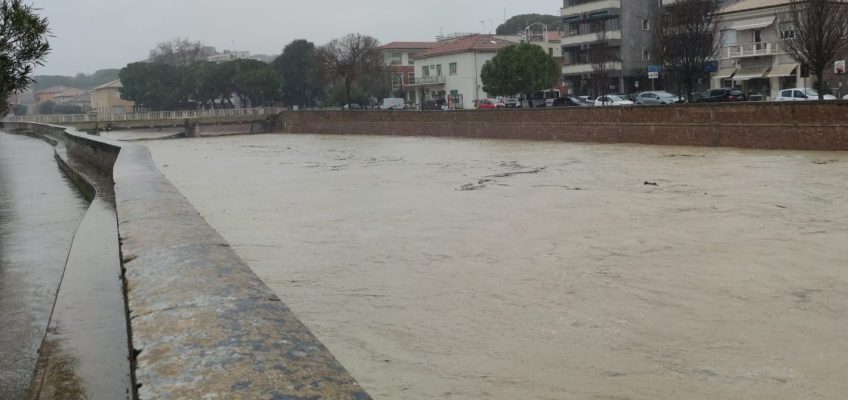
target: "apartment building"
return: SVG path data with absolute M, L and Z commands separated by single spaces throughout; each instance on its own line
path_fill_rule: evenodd
M 649 84 L 647 68 L 651 63 L 650 51 L 652 36 L 652 24 L 662 4 L 660 0 L 565 0 L 561 12 L 564 26 L 561 41 L 563 60 L 563 79 L 568 93 L 572 94 L 589 95 L 598 90 L 597 82 L 592 82 L 594 72 L 600 65 L 604 65 L 608 79 L 603 90 L 609 92 L 634 92 L 645 89 Z M 592 51 L 599 46 L 609 46 L 609 61 L 604 64 L 592 59 Z
M 411 86 L 415 81 L 415 55 L 424 51 L 429 50 L 436 46 L 438 42 L 391 42 L 380 47 L 380 48 L 391 71 L 392 91 L 394 96 L 403 97 L 406 101 L 410 103 L 415 101 L 415 86 Z
M 754 100 L 769 100 L 777 96 L 782 89 L 800 87 L 812 87 L 815 82 L 815 77 L 802 78 L 800 64 L 782 49 L 780 41 L 795 34 L 792 26 L 785 21 L 784 14 L 789 11 L 790 0 L 740 0 L 722 7 L 718 13 L 722 27 L 721 36 L 722 46 L 719 58 L 719 71 L 712 76 L 711 87 L 740 87 Z M 842 77 L 826 73 L 825 78 L 829 86 L 838 90 Z
M 515 42 L 501 39 L 491 35 L 471 34 L 452 37 L 445 37 L 432 48 L 414 55 L 415 80 L 410 85 L 415 92 L 415 104 L 422 104 L 425 100 L 450 98 L 450 104 L 456 108 L 473 108 L 478 100 L 490 97 L 483 89 L 481 74 L 483 66 L 492 59 L 500 48 L 515 44 Z
M 102 114 L 120 114 L 133 112 L 135 108 L 135 103 L 131 101 L 122 99 L 120 91 L 123 87 L 120 80 L 116 80 L 97 87 L 92 90 L 90 99 L 92 108 Z

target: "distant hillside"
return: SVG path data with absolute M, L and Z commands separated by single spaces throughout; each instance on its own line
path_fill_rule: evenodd
M 552 15 L 530 14 L 524 14 L 522 15 L 518 15 L 511 18 L 497 28 L 496 33 L 500 35 L 508 35 L 515 34 L 519 32 L 523 32 L 526 27 L 533 23 L 540 22 L 548 25 L 548 28 L 551 32 L 557 30 L 562 20 L 561 16 Z
M 33 87 L 36 92 L 43 89 L 54 86 L 67 86 L 82 89 L 90 89 L 95 87 L 118 79 L 119 69 L 105 69 L 98 71 L 91 75 L 79 74 L 76 76 L 46 75 L 34 76 L 35 83 Z

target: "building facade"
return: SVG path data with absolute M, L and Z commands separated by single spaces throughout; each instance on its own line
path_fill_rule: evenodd
M 431 99 L 448 99 L 448 106 L 456 108 L 474 108 L 479 100 L 490 97 L 483 89 L 481 74 L 483 66 L 494 58 L 498 49 L 515 44 L 515 42 L 501 39 L 491 35 L 473 34 L 462 36 L 445 38 L 430 49 L 417 54 L 414 61 L 415 73 L 415 80 L 410 86 L 414 88 L 415 103 L 421 105 L 425 101 Z
M 649 84 L 647 68 L 651 63 L 650 50 L 652 38 L 652 25 L 662 4 L 657 0 L 564 0 L 562 11 L 563 25 L 561 42 L 563 59 L 563 79 L 568 94 L 583 95 L 597 95 L 599 91 L 632 93 L 646 88 Z
M 386 65 L 389 66 L 391 83 L 393 96 L 404 98 L 409 103 L 415 102 L 415 87 L 411 86 L 415 80 L 415 55 L 424 51 L 430 50 L 439 43 L 433 42 L 392 42 L 380 47 L 385 59 Z
M 94 88 L 91 94 L 91 108 L 101 114 L 114 114 L 129 113 L 134 111 L 135 106 L 134 102 L 122 99 L 120 93 L 121 88 L 123 87 L 120 80 L 116 80 Z

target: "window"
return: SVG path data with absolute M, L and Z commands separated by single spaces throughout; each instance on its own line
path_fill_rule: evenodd
M 721 30 L 722 45 L 724 46 L 735 45 L 737 42 L 737 30 Z
M 549 48 L 548 51 L 549 49 L 549 55 L 552 56 L 553 56 L 553 50 L 554 52 L 553 48 Z
M 456 63 L 450 63 L 449 66 L 449 74 L 452 75 L 457 75 L 458 71 L 458 64 Z
M 390 65 L 401 65 L 402 63 L 402 53 L 391 53 L 390 58 Z
M 643 47 L 642 49 L 642 53 L 641 58 L 643 61 L 649 61 L 650 59 L 650 54 L 648 50 Z
M 408 75 L 408 83 L 410 84 L 414 84 L 415 82 L 415 73 L 413 72 L 409 72 Z
M 422 73 L 423 77 L 429 77 L 430 75 L 430 67 L 428 66 L 423 66 L 422 69 Z
M 641 29 L 644 31 L 649 31 L 650 29 L 650 21 L 647 19 L 642 18 L 641 21 Z
M 436 65 L 436 76 L 438 76 L 438 77 L 442 76 L 442 65 L 440 64 L 438 65 Z
M 792 29 L 786 29 L 780 31 L 780 39 L 782 40 L 791 39 L 795 38 L 795 31 Z
M 403 84 L 403 78 L 402 73 L 394 73 L 392 78 L 392 82 L 393 86 L 398 86 Z

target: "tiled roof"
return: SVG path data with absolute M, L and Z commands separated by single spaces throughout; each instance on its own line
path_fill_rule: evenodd
M 434 42 L 391 42 L 379 47 L 382 49 L 420 49 L 424 50 L 433 48 L 440 43 Z
M 742 0 L 723 6 L 718 13 L 721 14 L 745 11 L 763 8 L 773 7 L 785 5 L 791 2 L 791 0 Z
M 515 42 L 499 39 L 493 36 L 489 35 L 474 34 L 440 42 L 434 48 L 415 55 L 416 59 L 431 57 L 439 55 L 461 53 L 471 51 L 494 52 L 503 47 L 516 44 Z
M 122 84 L 120 80 L 114 80 L 116 81 L 109 82 L 105 84 L 99 86 L 93 89 L 96 90 L 111 88 L 123 88 Z

